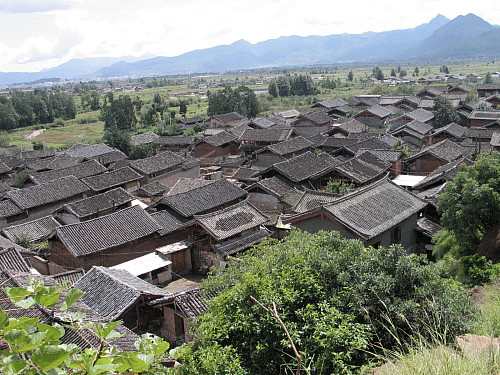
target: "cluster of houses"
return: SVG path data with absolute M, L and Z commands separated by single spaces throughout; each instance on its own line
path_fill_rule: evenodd
M 212 116 L 202 138 L 178 136 L 165 137 L 150 133 L 133 136 L 133 146 L 154 144 L 157 154 L 133 161 L 123 153 L 104 144 L 75 145 L 64 151 L 1 149 L 0 161 L 0 277 L 3 285 L 26 285 L 31 278 L 65 288 L 76 287 L 84 291 L 84 297 L 74 308 L 82 310 L 90 320 L 121 320 L 123 336 L 112 344 L 120 350 L 127 350 L 140 332 L 154 332 L 176 344 L 189 340 L 189 324 L 206 310 L 209 296 L 200 287 L 200 282 L 214 267 L 226 267 L 229 260 L 268 238 L 282 239 L 293 227 L 312 233 L 322 230 L 334 230 L 373 247 L 401 243 L 409 252 L 430 253 L 432 236 L 441 228 L 436 198 L 461 167 L 471 163 L 479 153 L 500 152 L 500 87 L 483 92 L 477 104 L 466 104 L 467 90 L 456 86 L 427 87 L 415 96 L 359 95 L 348 100 L 336 99 L 318 102 L 305 112 L 290 110 L 262 118 L 247 119 L 237 113 Z M 461 115 L 460 121 L 439 127 L 434 123 L 433 100 L 445 95 Z M 86 348 L 96 344 L 90 332 L 69 332 L 63 339 Z M 37 306 L 29 314 L 47 314 Z M 9 305 L 8 298 L 0 291 L 2 303 Z M 11 305 L 12 314 L 24 314 Z M 348 187 L 336 191 L 331 185 Z

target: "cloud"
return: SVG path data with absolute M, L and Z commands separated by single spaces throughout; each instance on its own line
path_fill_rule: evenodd
M 73 5 L 74 1 L 72 0 L 0 0 L 0 12 L 9 13 L 36 13 L 53 11 L 58 10 L 69 9 Z

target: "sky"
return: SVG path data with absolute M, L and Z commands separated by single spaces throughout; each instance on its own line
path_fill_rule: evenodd
M 286 35 L 320 35 L 382 31 L 414 27 L 428 21 L 439 13 L 451 19 L 461 14 L 474 13 L 491 23 L 500 25 L 500 0 L 253 0 L 9 0 L 0 0 L 0 71 L 36 71 L 54 66 L 73 58 L 98 57 L 132 57 L 175 56 L 195 49 L 206 48 L 243 39 L 253 43 Z

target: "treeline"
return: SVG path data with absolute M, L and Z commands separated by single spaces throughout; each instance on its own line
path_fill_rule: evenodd
M 303 96 L 314 95 L 316 91 L 313 81 L 310 75 L 297 74 L 295 75 L 289 75 L 281 76 L 271 81 L 268 87 L 268 91 L 271 96 L 276 97 Z
M 220 91 L 214 92 L 208 91 L 208 109 L 207 113 L 209 116 L 218 114 L 222 114 L 232 112 L 237 112 L 249 118 L 255 117 L 259 111 L 259 106 L 256 95 L 254 91 L 245 86 L 240 86 L 234 89 L 229 86 Z
M 25 92 L 13 91 L 10 96 L 0 97 L 0 130 L 8 130 L 38 124 L 45 124 L 53 122 L 56 118 L 61 118 L 66 120 L 75 118 L 76 114 L 76 107 L 72 96 L 61 91 L 57 90 L 47 91 L 49 90 L 36 90 L 32 92 Z

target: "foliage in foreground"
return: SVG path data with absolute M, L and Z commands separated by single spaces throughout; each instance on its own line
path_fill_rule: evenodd
M 168 343 L 157 337 L 150 335 L 144 335 L 135 343 L 137 351 L 119 352 L 108 343 L 120 337 L 120 333 L 115 330 L 120 322 L 98 323 L 85 321 L 82 315 L 72 308 L 81 296 L 81 291 L 72 288 L 63 298 L 61 291 L 53 287 L 47 287 L 37 281 L 26 288 L 18 287 L 6 288 L 5 292 L 16 306 L 27 309 L 39 306 L 45 309 L 49 316 L 43 320 L 30 316 L 28 309 L 26 315 L 18 318 L 9 317 L 6 312 L 0 310 L 0 342 L 7 347 L 0 351 L 0 373 L 8 375 L 21 374 L 87 374 L 91 375 L 122 374 L 148 374 L 165 373 L 165 369 L 160 363 L 169 347 Z M 79 330 L 88 328 L 97 336 L 99 343 L 98 348 L 88 348 L 83 350 L 75 344 L 62 344 L 61 340 L 67 330 Z
M 500 279 L 498 279 L 491 284 L 483 286 L 482 295 L 480 303 L 480 311 L 474 324 L 472 332 L 475 334 L 496 337 L 500 337 Z
M 198 319 L 198 326 L 194 330 L 197 348 L 214 345 L 235 350 L 243 366 L 249 373 L 272 374 L 298 366 L 299 359 L 293 350 L 292 343 L 298 348 L 301 365 L 315 368 L 318 374 L 353 374 L 373 358 L 369 353 L 382 347 L 391 348 L 415 334 L 426 335 L 430 326 L 449 341 L 469 328 L 472 312 L 471 304 L 465 292 L 458 283 L 441 277 L 438 269 L 421 257 L 407 256 L 401 247 L 379 248 L 365 248 L 361 242 L 346 239 L 336 232 L 322 232 L 312 235 L 294 230 L 285 240 L 265 242 L 220 273 L 210 276 L 205 285 L 209 290 L 222 291 L 211 301 L 209 311 Z M 270 312 L 274 302 L 283 326 Z

